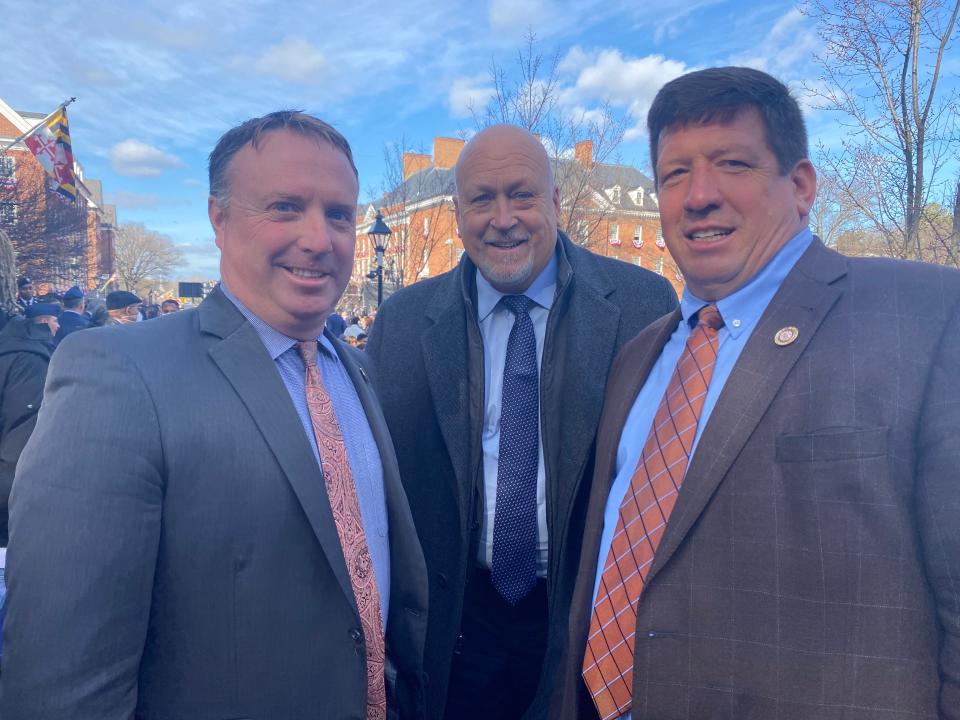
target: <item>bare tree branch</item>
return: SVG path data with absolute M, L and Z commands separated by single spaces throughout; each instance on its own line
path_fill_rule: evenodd
M 839 202 L 857 212 L 860 220 L 869 224 L 872 235 L 882 237 L 887 253 L 895 257 L 954 263 L 954 255 L 929 240 L 940 232 L 941 222 L 931 222 L 928 208 L 938 197 L 941 205 L 950 205 L 952 188 L 941 175 L 955 139 L 959 107 L 957 92 L 938 93 L 945 51 L 955 37 L 960 0 L 846 0 L 842 4 L 824 0 L 808 0 L 803 10 L 815 19 L 826 50 L 817 59 L 822 69 L 821 83 L 807 88 L 823 109 L 836 111 L 852 132 L 840 151 L 820 151 L 820 165 L 836 178 L 835 188 L 844 196 Z
M 177 268 L 183 265 L 184 261 L 182 252 L 169 237 L 149 229 L 138 223 L 130 223 L 118 227 L 115 246 L 117 277 L 124 289 L 136 292 L 142 288 L 143 283 L 149 279 L 168 279 Z

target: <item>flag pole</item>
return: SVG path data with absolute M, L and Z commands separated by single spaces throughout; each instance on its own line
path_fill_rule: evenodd
M 0 148 L 0 156 L 4 155 L 7 151 L 18 143 L 26 139 L 41 127 L 54 115 L 74 102 L 78 98 L 72 97 L 59 105 L 50 113 L 32 128 L 15 139 L 6 145 Z

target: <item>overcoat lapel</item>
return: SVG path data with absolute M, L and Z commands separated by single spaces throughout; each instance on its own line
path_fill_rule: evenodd
M 620 308 L 607 298 L 616 288 L 605 273 L 594 262 L 593 257 L 566 244 L 564 248 L 571 275 L 565 288 L 560 276 L 561 290 L 549 322 L 561 324 L 553 333 L 547 331 L 547 338 L 556 338 L 556 348 L 545 347 L 543 368 L 562 368 L 562 372 L 541 372 L 541 425 L 544 444 L 544 459 L 550 472 L 547 478 L 577 478 L 576 482 L 547 482 L 547 508 L 555 514 L 555 528 L 567 526 L 596 434 L 604 399 L 604 383 L 578 382 L 577 378 L 606 377 L 614 357 L 621 316 Z M 560 553 L 551 555 L 559 561 Z M 551 429 L 559 423 L 558 432 Z
M 657 551 L 647 582 L 651 582 L 657 573 L 669 560 L 704 509 L 736 458 L 772 403 L 785 379 L 806 348 L 825 317 L 842 293 L 841 289 L 831 283 L 846 273 L 846 263 L 842 256 L 827 249 L 816 239 L 788 276 L 759 321 L 728 379 L 700 439 L 685 476 L 682 489 Z M 794 342 L 780 347 L 773 340 L 780 328 L 797 327 L 798 337 Z
M 218 290 L 201 307 L 201 329 L 220 336 L 222 340 L 209 349 L 209 355 L 223 373 L 245 405 L 292 487 L 344 593 L 356 609 L 354 596 L 333 516 L 317 462 L 298 416 L 289 399 L 289 394 L 255 330 Z
M 467 314 L 463 293 L 461 277 L 471 266 L 464 258 L 457 271 L 449 275 L 433 297 L 425 310 L 426 317 L 435 323 L 423 332 L 421 341 L 426 373 L 438 422 L 456 477 L 451 479 L 461 488 L 455 494 L 460 503 L 461 527 L 467 527 L 468 504 L 471 498 L 472 482 L 470 471 L 471 430 L 470 425 L 470 365 Z

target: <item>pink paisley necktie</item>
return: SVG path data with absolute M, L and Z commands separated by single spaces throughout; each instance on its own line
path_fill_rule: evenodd
M 306 398 L 318 448 L 328 496 L 358 609 L 366 645 L 367 696 L 367 720 L 384 720 L 386 716 L 386 696 L 384 670 L 385 658 L 385 646 L 379 592 L 363 526 L 359 503 L 343 438 L 333 405 L 325 387 L 317 363 L 317 341 L 299 342 L 297 346 L 306 367 Z

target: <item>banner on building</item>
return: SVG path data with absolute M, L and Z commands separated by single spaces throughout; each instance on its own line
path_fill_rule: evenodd
M 51 189 L 67 200 L 75 202 L 77 197 L 76 180 L 74 172 L 74 161 L 72 152 L 66 108 L 61 107 L 45 120 L 24 142 L 43 167 Z

